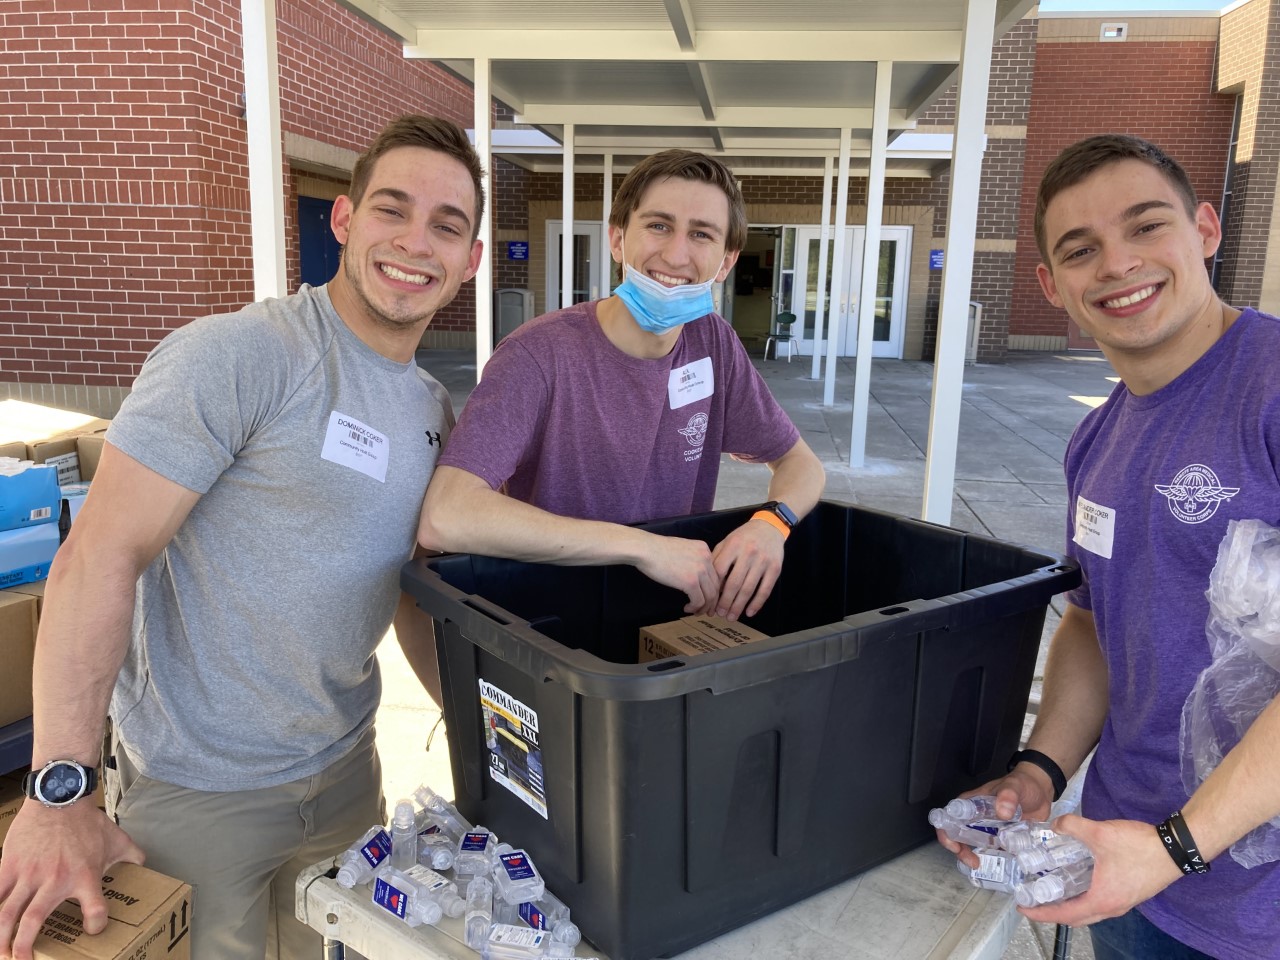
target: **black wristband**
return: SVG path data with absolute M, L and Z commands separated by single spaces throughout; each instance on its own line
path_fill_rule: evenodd
M 1051 758 L 1039 751 L 1031 749 L 1026 749 L 1015 752 L 1010 759 L 1006 769 L 1010 773 L 1020 762 L 1028 762 L 1040 768 L 1050 779 L 1053 789 L 1052 801 L 1058 801 L 1067 787 L 1067 779 L 1061 767 Z
M 1210 871 L 1211 865 L 1202 857 L 1186 824 L 1180 811 L 1175 811 L 1167 820 L 1156 826 L 1157 833 L 1174 863 L 1185 874 L 1202 874 Z

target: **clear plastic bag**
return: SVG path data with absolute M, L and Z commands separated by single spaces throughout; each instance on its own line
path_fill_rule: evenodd
M 1189 795 L 1194 792 L 1236 744 L 1280 690 L 1280 531 L 1258 520 L 1232 521 L 1219 548 L 1207 593 L 1211 609 L 1205 631 L 1214 662 L 1202 672 L 1183 706 L 1179 736 L 1183 783 Z M 1248 868 L 1280 860 L 1280 816 L 1246 834 L 1229 849 L 1233 860 Z

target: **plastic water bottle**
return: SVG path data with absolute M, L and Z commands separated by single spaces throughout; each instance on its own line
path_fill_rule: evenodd
M 458 845 L 453 867 L 455 873 L 461 876 L 476 875 L 488 876 L 493 871 L 497 841 L 496 836 L 482 826 L 478 826 L 463 835 Z
M 997 835 L 1002 848 L 1016 853 L 1042 844 L 1057 836 L 1048 822 L 1034 821 L 1020 821 L 1000 830 Z
M 412 801 L 405 799 L 396 803 L 390 833 L 392 844 L 391 867 L 404 872 L 417 863 L 418 847 L 414 805 Z
M 489 939 L 490 928 L 493 924 L 493 884 L 486 876 L 476 876 L 471 881 L 467 890 L 464 924 L 464 943 L 473 950 L 483 951 Z
M 1000 846 L 999 835 L 1000 830 L 1017 822 L 1012 820 L 983 819 L 970 822 L 958 821 L 950 818 L 942 808 L 935 808 L 929 812 L 929 821 L 931 825 L 940 830 L 951 839 L 965 845 L 977 848 L 994 848 Z
M 968 822 L 981 819 L 999 819 L 996 810 L 996 798 L 992 795 L 979 795 L 966 798 L 956 798 L 947 803 L 943 809 L 948 816 L 954 820 Z M 1021 820 L 1022 810 L 1020 803 L 1015 809 L 1014 813 L 1009 819 L 1016 821 Z
M 434 925 L 443 917 L 443 910 L 440 904 L 426 894 L 426 885 L 417 879 L 391 867 L 375 881 L 372 899 L 374 903 L 403 920 L 410 926 L 418 926 L 424 924 Z
M 350 889 L 373 878 L 376 872 L 383 868 L 392 851 L 392 842 L 390 837 L 381 825 L 374 825 L 354 844 L 338 857 L 339 866 L 336 878 L 340 886 Z
M 1042 844 L 1020 851 L 1016 855 L 1020 865 L 1026 873 L 1030 874 L 1047 872 L 1092 858 L 1091 852 L 1084 843 L 1074 838 L 1056 835 L 1053 839 Z
M 523 903 L 519 905 L 517 914 L 530 928 L 550 930 L 554 941 L 574 946 L 581 942 L 581 933 L 576 924 L 571 921 L 569 907 L 547 890 L 537 901 Z
M 493 926 L 485 942 L 482 953 L 485 960 L 536 960 L 546 957 L 551 938 L 549 932 L 514 925 L 498 924 Z
M 419 863 L 429 866 L 435 870 L 446 870 L 452 867 L 456 858 L 457 838 L 453 838 L 433 824 L 417 834 L 418 849 L 417 858 Z
M 433 791 L 428 785 L 422 784 L 414 792 L 414 799 L 424 808 L 432 812 L 443 821 L 444 829 L 456 837 L 460 837 L 472 829 L 472 825 L 459 813 L 454 805 Z
M 532 860 L 524 850 L 512 850 L 498 856 L 493 873 L 496 883 L 496 893 L 507 903 L 522 903 L 539 900 L 545 892 L 545 883 Z
M 422 895 L 438 903 L 446 916 L 453 918 L 462 917 L 465 911 L 465 903 L 459 895 L 457 886 L 453 881 L 422 865 L 415 865 L 406 874 L 419 883 Z
M 974 850 L 979 859 L 979 866 L 971 870 L 963 862 L 956 860 L 960 872 L 968 877 L 973 886 L 1009 894 L 1013 894 L 1024 879 L 1025 874 L 1015 854 L 999 849 Z
M 1074 897 L 1086 891 L 1090 886 L 1094 863 L 1091 857 L 1088 861 L 1081 861 L 1064 866 L 1037 878 L 1023 883 L 1014 892 L 1017 903 L 1022 906 L 1029 907 L 1053 902 Z

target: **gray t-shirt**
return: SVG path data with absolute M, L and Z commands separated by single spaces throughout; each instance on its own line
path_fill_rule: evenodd
M 454 420 L 447 391 L 414 364 L 391 361 L 360 341 L 336 315 L 325 288 L 305 288 L 294 296 L 199 320 L 171 334 L 153 351 L 107 435 L 108 442 L 150 469 L 202 496 L 174 537 L 138 581 L 132 642 L 114 692 L 111 713 L 136 765 L 148 777 L 196 789 L 223 791 L 268 787 L 312 775 L 342 756 L 373 721 L 381 686 L 373 651 L 391 621 L 399 593 L 398 570 L 411 553 L 425 488 Z

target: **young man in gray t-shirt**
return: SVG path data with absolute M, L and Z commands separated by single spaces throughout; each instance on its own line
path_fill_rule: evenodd
M 445 390 L 417 368 L 413 357 L 424 328 L 479 266 L 478 224 L 483 207 L 480 163 L 464 132 L 451 122 L 407 116 L 389 126 L 354 166 L 350 196 L 335 201 L 331 226 L 344 247 L 339 273 L 327 286 L 193 322 L 156 347 L 111 429 L 90 494 L 51 571 L 35 664 L 34 769 L 50 768 L 12 823 L 0 869 L 0 951 L 26 960 L 44 917 L 66 897 L 79 900 L 90 933 L 106 924 L 100 876 L 115 861 L 142 861 L 197 887 L 191 953 L 202 958 L 313 957 L 321 939 L 293 917 L 293 886 L 300 868 L 336 853 L 382 816 L 380 773 L 371 733 L 380 687 L 374 650 L 397 608 L 399 567 L 411 554 L 422 496 L 454 417 Z M 108 702 L 115 728 L 107 801 L 116 823 L 88 801 L 54 795 L 50 783 L 95 778 Z

